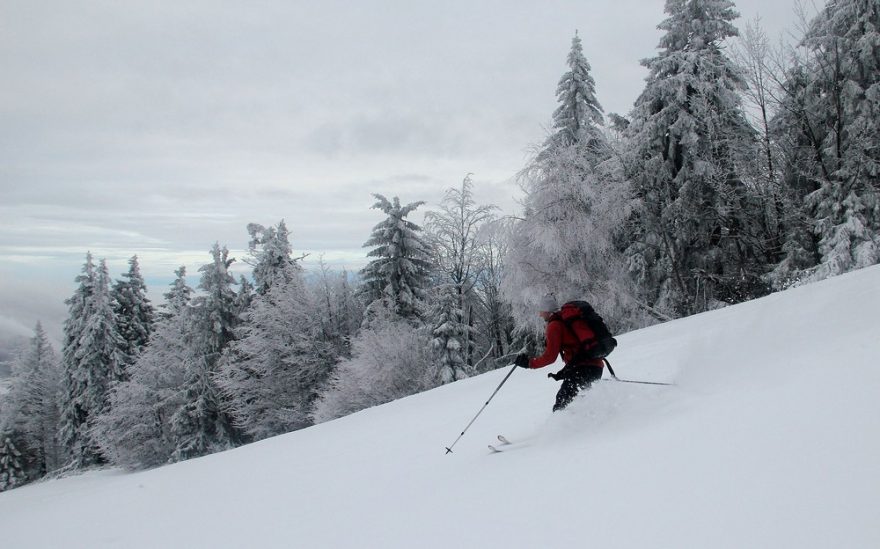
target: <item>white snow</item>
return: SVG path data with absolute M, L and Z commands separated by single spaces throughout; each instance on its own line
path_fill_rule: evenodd
M 40 483 L 0 494 L 0 530 L 3 548 L 310 547 L 408 547 L 783 548 L 880 548 L 880 329 L 880 266 L 735 306 L 624 335 L 612 358 L 619 377 L 676 382 L 675 388 L 602 381 L 561 415 L 550 412 L 557 384 L 544 377 L 550 369 L 516 372 L 449 456 L 444 452 L 506 374 L 501 370 L 355 414 L 342 419 L 224 453 L 140 473 L 109 470 Z M 487 447 L 499 432 L 516 442 L 501 454 L 491 454 Z

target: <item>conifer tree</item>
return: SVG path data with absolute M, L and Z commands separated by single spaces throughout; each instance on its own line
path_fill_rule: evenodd
M 319 389 L 329 375 L 335 358 L 330 345 L 323 336 L 316 308 L 307 295 L 301 273 L 292 264 L 278 268 L 295 270 L 280 277 L 253 301 L 237 331 L 237 339 L 232 342 L 221 363 L 218 382 L 228 399 L 236 425 L 249 436 L 256 440 L 296 430 L 311 425 L 310 412 Z
M 220 357 L 235 336 L 235 330 L 239 322 L 236 303 L 237 297 L 231 286 L 236 282 L 229 272 L 229 267 L 235 260 L 228 257 L 228 250 L 216 243 L 211 250 L 213 261 L 199 269 L 202 275 L 199 287 L 203 293 L 193 300 L 191 346 L 184 368 L 184 380 L 181 388 L 183 404 L 172 417 L 172 434 L 175 440 L 175 449 L 172 459 L 176 461 L 196 457 L 232 447 L 239 437 L 228 411 L 228 405 L 216 384 L 216 374 Z
M 133 364 L 137 357 L 149 341 L 153 328 L 155 314 L 153 306 L 147 296 L 147 289 L 139 268 L 138 259 L 136 255 L 129 260 L 129 272 L 122 274 L 123 278 L 115 283 L 112 292 L 113 301 L 119 332 L 123 339 L 124 343 L 122 350 L 127 358 L 127 365 Z
M 627 277 L 612 238 L 627 209 L 627 187 L 610 173 L 612 155 L 601 128 L 603 123 L 602 108 L 595 96 L 595 84 L 583 53 L 580 37 L 574 36 L 568 59 L 569 70 L 560 78 L 557 95 L 560 104 L 554 115 L 553 132 L 535 158 L 520 175 L 525 194 L 523 218 L 510 230 L 509 251 L 501 287 L 520 325 L 538 328 L 535 307 L 544 294 L 553 293 L 561 300 L 586 299 L 603 304 L 603 315 L 617 327 L 626 324 L 629 311 L 625 300 L 632 292 L 627 286 Z
M 288 277 L 295 276 L 301 269 L 296 260 L 293 259 L 291 246 L 289 240 L 289 232 L 283 219 L 276 227 L 267 227 L 254 223 L 248 224 L 247 229 L 251 237 L 249 244 L 250 256 L 247 262 L 253 267 L 253 275 L 255 282 L 255 290 L 257 294 L 265 294 L 273 284 L 290 282 Z
M 810 24 L 800 48 L 802 53 L 789 73 L 785 85 L 784 108 L 776 121 L 786 145 L 788 189 L 800 200 L 803 225 L 792 226 L 786 245 L 786 256 L 773 275 L 776 286 L 783 286 L 800 278 L 816 280 L 880 262 L 880 153 L 877 146 L 880 136 L 880 8 L 875 0 L 831 0 Z
M 60 373 L 57 355 L 50 345 L 42 326 L 38 323 L 27 348 L 13 368 L 13 379 L 9 394 L 5 396 L 0 432 L 14 433 L 13 439 L 21 453 L 21 462 L 28 479 L 36 479 L 61 466 L 62 458 L 57 436 L 59 418 L 59 403 Z
M 256 295 L 254 286 L 243 274 L 239 278 L 239 290 L 236 297 L 236 309 L 237 313 L 240 317 L 245 314 L 251 306 Z
M 423 316 L 428 274 L 431 266 L 429 260 L 429 248 L 421 234 L 421 227 L 407 220 L 407 216 L 424 203 L 419 201 L 402 207 L 397 196 L 390 201 L 380 194 L 373 194 L 377 201 L 373 207 L 386 214 L 387 218 L 374 227 L 371 237 L 363 246 L 375 248 L 368 253 L 368 257 L 374 258 L 361 272 L 364 280 L 363 293 L 371 310 L 383 309 L 400 318 L 414 320 Z
M 65 338 L 62 359 L 63 366 L 61 440 L 73 466 L 82 467 L 104 463 L 104 459 L 91 433 L 96 418 L 106 410 L 111 383 L 125 379 L 125 356 L 122 350 L 124 343 L 118 331 L 109 288 L 109 276 L 104 260 L 96 271 L 89 254 L 81 275 L 76 279 L 80 284 L 73 297 L 68 300 L 70 315 L 65 325 Z
M 22 452 L 18 448 L 11 435 L 7 433 L 0 432 L 0 492 L 12 489 L 26 483 L 29 480 L 23 462 Z
M 320 386 L 326 379 L 335 360 L 329 339 L 322 329 L 320 316 L 306 289 L 302 268 L 292 257 L 288 231 L 283 221 L 276 227 L 267 228 L 254 224 L 247 226 L 251 236 L 250 250 L 258 291 L 243 316 L 243 322 L 236 330 L 236 336 L 222 360 L 218 382 L 227 397 L 236 425 L 251 438 L 260 439 L 302 428 L 310 424 L 311 407 Z
M 751 197 L 737 167 L 740 151 L 753 150 L 754 133 L 742 113 L 740 95 L 745 81 L 723 50 L 723 40 L 738 34 L 732 22 L 738 16 L 730 0 L 667 0 L 665 10 L 669 17 L 658 27 L 667 33 L 660 39 L 660 55 L 642 62 L 650 71 L 645 89 L 636 102 L 628 131 L 630 154 L 627 159 L 633 178 L 636 205 L 628 230 L 631 244 L 627 250 L 631 270 L 645 293 L 644 299 L 651 307 L 673 317 L 701 311 L 724 302 L 734 302 L 765 293 L 760 281 L 766 261 L 761 246 L 764 238 L 755 219 L 761 219 L 760 205 Z
M 133 469 L 162 465 L 170 460 L 177 446 L 177 440 L 172 431 L 172 417 L 186 404 L 184 389 L 186 377 L 186 367 L 194 363 L 193 329 L 195 324 L 189 304 L 193 290 L 186 284 L 185 267 L 176 270 L 177 276 L 166 293 L 162 312 L 147 346 L 130 369 L 130 379 L 115 386 L 111 393 L 109 411 L 99 417 L 95 430 L 97 440 L 102 450 L 114 464 Z
M 466 331 L 468 327 L 461 322 L 462 312 L 459 308 L 458 291 L 454 285 L 443 285 L 435 293 L 436 300 L 431 316 L 433 322 L 432 331 L 432 346 L 438 358 L 440 381 L 445 384 L 468 377 L 467 365 L 464 356 L 465 346 L 468 339 Z
M 185 266 L 180 266 L 175 272 L 176 277 L 168 291 L 163 294 L 165 301 L 162 307 L 163 311 L 162 315 L 166 317 L 176 315 L 189 305 L 192 298 L 193 290 L 187 285 L 186 278 L 186 270 Z
M 559 105 L 553 114 L 552 133 L 545 142 L 544 149 L 546 154 L 574 144 L 581 144 L 590 149 L 601 150 L 605 146 L 603 137 L 599 129 L 604 124 L 603 110 L 595 95 L 595 81 L 591 74 L 591 67 L 583 53 L 582 42 L 576 31 L 567 61 L 569 69 L 560 79 L 557 88 L 556 94 Z

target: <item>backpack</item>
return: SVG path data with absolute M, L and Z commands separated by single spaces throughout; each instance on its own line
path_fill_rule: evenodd
M 564 304 L 558 313 L 560 319 L 579 342 L 580 347 L 571 362 L 594 359 L 604 359 L 616 348 L 617 342 L 602 319 L 587 301 L 572 301 Z

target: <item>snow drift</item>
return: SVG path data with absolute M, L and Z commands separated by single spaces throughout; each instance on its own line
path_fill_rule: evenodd
M 449 456 L 444 452 L 506 374 L 501 370 L 364 411 L 342 419 L 224 453 L 140 473 L 108 470 L 27 486 L 0 495 L 0 528 L 4 547 L 323 547 L 568 547 L 857 548 L 880 547 L 880 368 L 876 367 L 880 346 L 880 266 L 750 302 L 624 335 L 611 359 L 620 378 L 676 382 L 674 388 L 602 381 L 561 414 L 550 413 L 557 384 L 546 378 L 547 371 L 517 371 Z M 487 447 L 500 432 L 516 443 L 493 455 Z

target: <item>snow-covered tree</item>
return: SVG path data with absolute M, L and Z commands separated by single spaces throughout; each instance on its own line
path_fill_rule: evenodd
M 163 294 L 165 301 L 162 306 L 162 311 L 161 316 L 167 318 L 178 314 L 189 305 L 192 298 L 193 290 L 187 285 L 186 278 L 186 270 L 185 266 L 180 266 L 175 272 L 176 278 L 167 292 Z
M 99 417 L 95 430 L 96 438 L 102 450 L 114 464 L 133 469 L 157 466 L 169 461 L 177 446 L 177 439 L 172 432 L 171 419 L 185 404 L 185 384 L 187 368 L 196 361 L 192 335 L 194 326 L 193 311 L 189 306 L 192 289 L 186 284 L 185 269 L 182 267 L 176 271 L 177 276 L 165 296 L 164 311 L 156 325 L 148 345 L 130 368 L 130 379 L 115 386 L 111 392 L 109 411 Z
M 460 351 L 464 365 L 455 367 L 450 381 L 461 378 L 466 370 L 473 366 L 476 347 L 477 320 L 475 288 L 483 267 L 484 253 L 478 236 L 481 228 L 494 219 L 495 205 L 477 205 L 473 195 L 473 182 L 469 174 L 464 179 L 460 188 L 452 188 L 447 190 L 439 209 L 426 214 L 426 234 L 431 245 L 435 274 L 439 283 L 444 285 L 444 301 L 450 287 L 456 298 L 451 308 L 433 309 L 444 314 L 455 310 L 454 318 L 432 319 L 434 326 L 443 325 L 463 338 Z
M 371 237 L 363 246 L 373 248 L 367 256 L 373 258 L 361 272 L 363 279 L 363 294 L 369 306 L 368 319 L 379 309 L 384 309 L 404 319 L 419 319 L 423 313 L 430 268 L 429 249 L 421 234 L 421 227 L 407 220 L 407 216 L 424 203 L 417 202 L 402 206 L 396 196 L 390 201 L 380 194 L 374 194 L 377 201 L 372 208 L 380 210 L 387 215 L 386 219 L 374 227 Z
M 249 244 L 250 256 L 246 262 L 253 266 L 253 275 L 255 282 L 255 290 L 257 294 L 265 294 L 273 284 L 290 282 L 289 277 L 294 277 L 302 270 L 298 263 L 292 256 L 292 251 L 289 239 L 289 232 L 283 219 L 276 227 L 267 227 L 254 223 L 248 224 L 247 229 L 251 237 Z
M 236 309 L 239 316 L 244 315 L 251 305 L 256 296 L 254 285 L 242 274 L 239 278 L 239 291 L 237 292 L 236 305 Z
M 773 275 L 777 286 L 796 279 L 816 280 L 880 262 L 880 153 L 877 146 L 880 136 L 880 8 L 875 0 L 831 0 L 810 23 L 784 86 L 786 96 L 778 124 L 785 140 L 789 171 L 786 183 L 804 198 L 804 218 L 816 248 L 811 250 L 811 243 L 796 226 L 786 245 L 787 257 Z M 813 251 L 815 266 L 808 264 Z
M 211 250 L 213 261 L 199 269 L 202 275 L 199 287 L 203 292 L 193 300 L 190 355 L 184 367 L 184 378 L 182 387 L 183 403 L 171 419 L 173 436 L 176 446 L 172 459 L 183 460 L 231 447 L 235 444 L 238 435 L 227 410 L 227 404 L 216 383 L 216 374 L 219 360 L 229 343 L 235 339 L 235 330 L 239 322 L 235 292 L 231 286 L 236 282 L 228 270 L 234 259 L 228 258 L 228 250 L 216 243 Z
M 440 382 L 447 383 L 466 378 L 470 373 L 465 358 L 466 346 L 468 339 L 468 327 L 461 322 L 462 312 L 459 306 L 459 295 L 457 286 L 447 284 L 436 289 L 434 293 L 435 303 L 432 309 L 432 345 L 438 359 Z
M 788 203 L 782 183 L 783 179 L 781 150 L 774 133 L 772 121 L 779 114 L 781 91 L 779 84 L 781 69 L 779 65 L 778 54 L 771 46 L 766 34 L 760 26 L 760 18 L 747 24 L 733 50 L 733 57 L 741 70 L 747 85 L 743 91 L 747 116 L 760 138 L 756 140 L 753 161 L 743 166 L 745 172 L 755 183 L 756 196 L 762 198 L 768 263 L 776 263 L 780 260 L 786 229 L 791 224 L 791 212 L 796 209 Z
M 12 489 L 26 483 L 29 479 L 25 470 L 24 461 L 22 453 L 18 448 L 11 435 L 0 431 L 0 492 Z
M 112 292 L 113 304 L 119 332 L 124 342 L 122 350 L 127 357 L 127 365 L 132 364 L 139 354 L 148 343 L 155 319 L 155 311 L 150 301 L 147 297 L 147 290 L 145 282 L 141 274 L 136 254 L 129 261 L 129 271 L 123 274 L 121 279 L 114 284 Z
M 25 351 L 14 365 L 12 382 L 9 393 L 4 397 L 3 412 L 0 416 L 0 433 L 14 434 L 12 438 L 21 454 L 21 464 L 29 480 L 39 478 L 62 465 L 62 453 L 58 441 L 60 371 L 57 357 L 42 327 L 38 322 L 34 335 Z
M 742 113 L 740 93 L 745 83 L 739 71 L 723 51 L 724 39 L 738 35 L 732 21 L 738 16 L 730 0 L 667 0 L 665 10 L 669 17 L 658 27 L 666 33 L 660 40 L 660 55 L 642 62 L 650 71 L 645 89 L 636 102 L 628 128 L 629 152 L 626 162 L 632 177 L 637 204 L 627 230 L 631 244 L 627 250 L 631 271 L 644 292 L 644 299 L 651 308 L 669 316 L 678 316 L 753 297 L 766 291 L 759 282 L 765 266 L 759 222 L 761 212 L 739 172 L 738 163 L 753 148 L 754 133 Z
M 345 270 L 340 272 L 332 271 L 321 258 L 319 276 L 313 280 L 309 286 L 317 304 L 322 330 L 323 338 L 330 343 L 334 350 L 334 354 L 340 358 L 350 358 L 351 340 L 359 328 L 363 319 L 363 305 L 355 294 L 355 289 L 352 284 L 350 273 Z
M 106 410 L 111 383 L 124 379 L 126 357 L 123 352 L 124 342 L 118 330 L 109 287 L 109 275 L 104 261 L 95 269 L 89 254 L 82 274 L 76 279 L 80 284 L 73 296 L 67 301 L 70 314 L 65 324 L 65 336 L 63 353 L 61 441 L 74 467 L 82 467 L 103 463 L 104 459 L 91 433 L 96 418 Z
M 536 306 L 544 294 L 553 293 L 561 302 L 573 299 L 586 299 L 596 304 L 608 321 L 617 327 L 631 325 L 635 307 L 631 297 L 634 293 L 613 237 L 628 211 L 627 188 L 623 183 L 603 176 L 605 164 L 595 165 L 593 156 L 578 145 L 572 145 L 544 155 L 542 160 L 522 175 L 526 190 L 524 218 L 512 227 L 510 246 L 502 287 L 506 299 L 514 305 L 514 313 L 520 325 L 535 325 L 541 322 L 536 315 Z
M 634 307 L 627 301 L 633 292 L 626 284 L 628 279 L 613 239 L 614 232 L 622 223 L 628 208 L 626 185 L 610 170 L 616 161 L 600 126 L 603 122 L 602 109 L 595 96 L 595 85 L 583 54 L 580 38 L 575 35 L 568 60 L 569 69 L 560 80 L 557 95 L 560 105 L 554 115 L 554 130 L 534 159 L 519 175 L 525 193 L 523 217 L 510 229 L 510 241 L 501 288 L 506 300 L 513 305 L 513 313 L 520 325 L 538 327 L 540 321 L 536 315 L 536 305 L 543 295 L 553 292 L 560 300 L 588 299 L 597 305 L 608 320 L 617 325 L 629 324 L 628 316 Z
M 595 81 L 591 74 L 591 67 L 583 52 L 582 41 L 576 33 L 572 40 L 571 48 L 567 61 L 569 69 L 560 79 L 557 88 L 556 94 L 559 105 L 553 114 L 552 132 L 545 143 L 542 153 L 551 154 L 558 149 L 577 144 L 596 150 L 604 149 L 604 139 L 599 128 L 604 124 L 603 110 L 595 95 Z
M 237 331 L 238 337 L 231 344 L 221 363 L 218 383 L 227 396 L 236 425 L 250 437 L 257 440 L 302 428 L 311 424 L 310 411 L 319 389 L 329 375 L 334 359 L 331 345 L 324 337 L 316 308 L 309 298 L 299 269 L 291 263 L 277 268 L 292 270 L 265 288 L 265 292 L 257 296 Z
M 377 324 L 363 329 L 353 343 L 353 357 L 337 365 L 327 390 L 316 403 L 313 418 L 318 423 L 353 413 L 360 410 L 392 401 L 434 387 L 438 384 L 438 374 L 432 350 L 430 333 L 425 328 L 418 328 L 402 320 Z
M 499 219 L 482 227 L 478 236 L 479 243 L 482 254 L 482 266 L 475 293 L 477 298 L 479 326 L 476 336 L 481 343 L 477 347 L 486 350 L 487 355 L 496 359 L 501 359 L 509 355 L 512 351 L 511 347 L 514 343 L 514 334 L 516 327 L 509 302 L 503 299 L 501 289 L 510 247 L 512 223 L 507 219 Z M 477 372 L 493 369 L 496 365 L 493 360 L 475 364 Z

